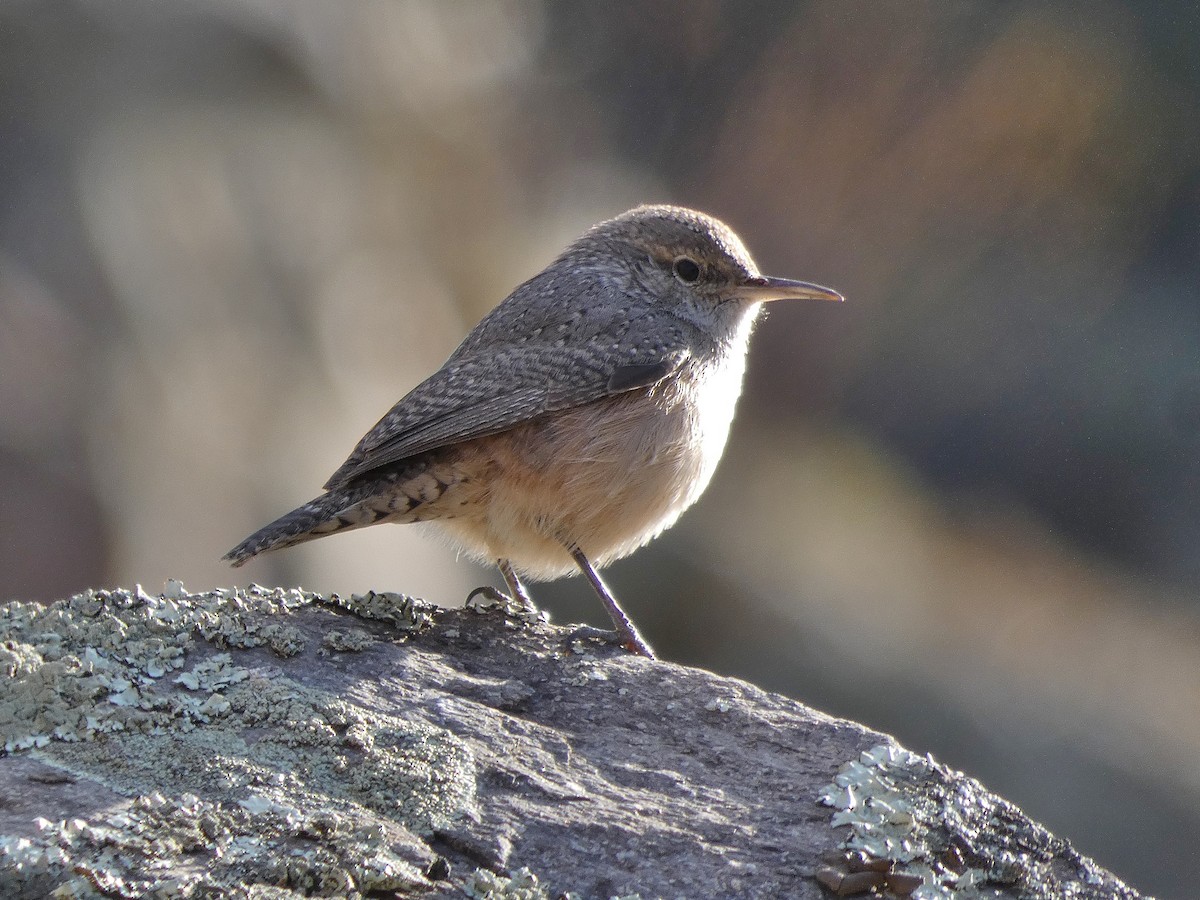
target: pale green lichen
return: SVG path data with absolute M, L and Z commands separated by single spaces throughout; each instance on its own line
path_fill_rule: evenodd
M 422 600 L 398 593 L 369 591 L 365 594 L 353 594 L 347 599 L 335 593 L 322 601 L 330 605 L 339 607 L 361 618 L 386 622 L 405 632 L 416 632 L 424 630 L 431 624 L 437 608 Z
M 537 875 L 527 867 L 522 867 L 509 876 L 501 875 L 485 869 L 476 869 L 468 878 L 464 886 L 464 894 L 473 900 L 548 900 L 551 896 L 549 889 L 541 883 Z M 644 900 L 639 892 L 634 894 L 611 896 L 607 900 Z M 574 891 L 556 895 L 563 900 L 582 900 L 581 896 Z
M 977 781 L 895 744 L 879 744 L 841 767 L 834 781 L 823 789 L 818 801 L 835 809 L 830 825 L 850 828 L 842 845 L 852 866 L 844 871 L 824 870 L 816 877 L 828 886 L 853 877 L 863 882 L 863 891 L 891 891 L 888 896 L 902 894 L 916 900 L 975 900 L 1015 894 L 1029 900 L 1082 900 L 1086 898 L 1124 896 L 1129 889 L 1103 874 L 1067 844 L 1026 819 L 1014 807 L 984 789 Z
M 42 663 L 42 657 L 32 645 L 19 641 L 6 641 L 0 648 L 0 670 L 6 678 L 11 679 L 23 678 L 36 670 Z
M 153 794 L 139 797 L 119 811 L 88 821 L 38 822 L 41 833 L 35 838 L 0 838 L 3 896 L 16 898 L 169 897 L 209 896 L 236 897 L 360 897 L 371 891 L 411 891 L 426 883 L 417 869 L 392 851 L 387 831 L 376 824 L 361 825 L 352 816 L 333 811 L 314 813 L 270 805 L 218 805 L 186 793 L 174 798 Z
M 299 684 L 274 667 L 236 665 L 231 654 L 197 653 L 197 635 L 220 648 L 266 646 L 285 658 L 304 650 L 303 631 L 281 619 L 324 598 L 297 590 L 250 588 L 189 595 L 177 581 L 155 598 L 141 590 L 90 591 L 50 605 L 11 603 L 0 606 L 0 662 L 8 676 L 0 688 L 0 737 L 6 755 L 33 748 L 41 761 L 107 786 L 135 801 L 121 812 L 89 821 L 44 824 L 38 838 L 0 836 L 0 896 L 187 896 L 197 892 L 223 896 L 352 896 L 425 882 L 411 863 L 396 857 L 386 835 L 426 833 L 458 818 L 474 803 L 475 767 L 469 748 L 449 732 L 354 705 L 329 693 Z M 432 608 L 418 602 L 372 594 L 378 618 L 404 622 L 406 632 L 431 624 Z M 356 636 L 348 642 L 361 649 L 371 642 Z
M 0 605 L 0 664 L 10 677 L 0 698 L 0 740 L 6 753 L 46 744 L 51 740 L 87 740 L 105 732 L 136 731 L 151 733 L 181 719 L 208 720 L 200 702 L 175 699 L 158 684 L 163 676 L 181 668 L 198 635 L 220 649 L 266 646 L 285 658 L 303 651 L 304 638 L 297 628 L 278 619 L 313 602 L 331 605 L 398 625 L 406 634 L 430 625 L 435 607 L 397 594 L 353 595 L 349 601 L 294 589 L 251 587 L 188 595 L 179 582 L 172 579 L 159 597 L 151 597 L 142 590 L 89 591 L 49 605 L 15 602 Z M 369 645 L 357 637 L 346 640 L 357 650 Z
M 239 683 L 250 677 L 250 670 L 233 664 L 229 653 L 216 655 L 193 666 L 191 670 L 183 673 L 175 678 L 174 682 L 182 685 L 192 691 L 202 690 L 215 691 L 233 684 Z
M 475 900 L 550 900 L 547 888 L 541 885 L 537 876 L 527 868 L 521 868 L 509 876 L 500 875 L 485 869 L 477 869 L 467 880 L 464 890 L 466 896 Z
M 375 643 L 375 639 L 365 630 L 357 628 L 349 628 L 347 629 L 333 629 L 325 633 L 322 639 L 322 646 L 317 652 L 322 655 L 327 655 L 332 652 L 360 652 L 367 649 Z

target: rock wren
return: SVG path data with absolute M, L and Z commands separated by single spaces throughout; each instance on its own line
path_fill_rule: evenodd
M 337 532 L 384 522 L 436 522 L 471 556 L 496 562 L 515 601 L 533 608 L 520 578 L 553 579 L 581 570 L 606 606 L 624 647 L 652 658 L 652 652 L 594 568 L 628 555 L 672 525 L 706 488 L 723 451 L 743 379 L 750 332 L 763 302 L 782 299 L 841 301 L 839 293 L 817 285 L 761 275 L 739 237 L 723 223 L 700 212 L 673 206 L 642 206 L 594 226 L 484 317 L 439 369 L 405 396 L 371 429 L 325 485 L 325 493 L 257 531 L 225 556 L 236 566 L 261 553 Z

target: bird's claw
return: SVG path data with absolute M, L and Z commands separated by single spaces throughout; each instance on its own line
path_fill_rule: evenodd
M 485 612 L 491 610 L 498 610 L 504 614 L 530 624 L 544 624 L 547 620 L 546 614 L 537 608 L 535 604 L 526 598 L 514 598 L 490 585 L 485 585 L 473 589 L 468 595 L 465 603 L 466 607 L 477 612 Z

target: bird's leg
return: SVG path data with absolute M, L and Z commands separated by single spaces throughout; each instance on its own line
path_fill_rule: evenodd
M 478 596 L 497 604 L 528 620 L 538 619 L 542 615 L 532 600 L 528 592 L 519 579 L 510 561 L 506 559 L 498 559 L 497 564 L 509 591 L 507 595 L 488 585 L 474 589 L 468 596 L 467 601 L 469 605 Z
M 571 554 L 603 603 L 612 621 L 621 644 L 628 650 L 651 659 L 657 658 L 652 649 L 636 628 L 631 620 L 618 603 L 595 569 L 578 547 L 570 547 Z
M 529 614 L 536 615 L 538 611 L 527 590 L 519 579 L 509 559 L 498 559 L 497 564 L 500 571 L 510 592 L 510 596 Z

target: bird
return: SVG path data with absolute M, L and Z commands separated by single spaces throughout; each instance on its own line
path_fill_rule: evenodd
M 817 284 L 762 275 L 740 237 L 727 225 L 706 213 L 674 205 L 643 205 L 595 225 L 566 247 L 547 267 L 519 286 L 474 327 L 441 367 L 395 404 L 361 440 L 324 486 L 324 493 L 251 534 L 223 557 L 237 567 L 259 554 L 372 524 L 433 522 L 468 556 L 497 565 L 513 601 L 534 610 L 523 580 L 551 580 L 581 571 L 606 607 L 620 643 L 631 652 L 654 658 L 654 652 L 601 578 L 598 569 L 637 550 L 669 527 L 702 495 L 722 456 L 742 386 L 751 331 L 765 303 L 780 300 L 842 301 L 842 294 Z

